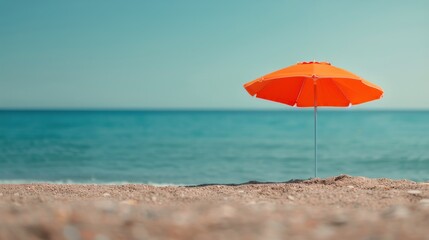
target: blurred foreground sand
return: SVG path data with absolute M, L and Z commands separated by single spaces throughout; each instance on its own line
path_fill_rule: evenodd
M 342 175 L 337 177 L 280 183 L 249 183 L 238 185 L 216 185 L 177 187 L 160 187 L 138 184 L 123 185 L 9 184 L 0 185 L 0 240 L 19 239 L 65 239 L 69 240 L 88 239 L 106 240 L 113 239 L 347 239 L 429 239 L 429 183 L 417 183 L 405 180 L 372 179 Z

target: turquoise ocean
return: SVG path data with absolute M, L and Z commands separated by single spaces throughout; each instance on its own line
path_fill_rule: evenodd
M 54 182 L 59 183 L 132 183 L 171 184 L 241 183 L 253 180 L 278 182 L 293 179 L 306 179 L 314 176 L 313 111 L 296 109 L 269 111 L 0 111 L 0 183 Z M 429 181 L 429 111 L 367 111 L 350 109 L 318 111 L 318 153 L 319 177 L 325 177 L 343 174 L 381 178 L 406 179 L 421 181 Z

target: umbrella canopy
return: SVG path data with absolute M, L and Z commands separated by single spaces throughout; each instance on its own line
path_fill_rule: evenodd
M 260 98 L 282 103 L 293 106 L 302 107 L 326 106 L 337 107 L 342 107 L 359 104 L 381 98 L 383 94 L 383 90 L 379 87 L 348 71 L 333 66 L 329 63 L 325 62 L 303 62 L 290 66 L 268 74 L 243 85 L 250 95 Z M 317 95 L 317 99 L 313 98 Z
M 315 177 L 317 177 L 317 106 L 342 107 L 346 107 L 351 105 L 355 105 L 382 98 L 383 90 L 379 87 L 350 72 L 334 66 L 327 62 L 320 62 L 312 61 L 310 62 L 302 62 L 279 70 L 268 74 L 245 84 L 244 87 L 250 95 L 255 96 L 259 98 L 299 107 L 314 107 L 314 129 L 315 161 Z

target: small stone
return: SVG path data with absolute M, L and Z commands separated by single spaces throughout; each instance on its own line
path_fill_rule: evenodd
M 14 196 L 19 196 L 21 194 L 17 193 L 14 193 Z
M 107 197 L 112 196 L 108 193 L 104 193 L 103 196 L 105 197 Z
M 331 224 L 337 226 L 339 226 L 344 225 L 348 223 L 348 219 L 345 215 L 341 214 L 338 214 L 340 215 L 337 215 L 331 220 Z
M 413 195 L 417 195 L 421 194 L 421 191 L 420 190 L 410 190 L 406 192 Z
M 127 199 L 129 200 L 125 200 L 120 202 L 121 204 L 132 205 L 136 205 L 137 203 L 137 201 L 133 199 Z
M 157 201 L 157 197 L 156 196 L 152 196 L 151 199 L 154 203 L 155 202 Z
M 292 201 L 296 200 L 295 199 L 293 196 L 289 195 L 288 194 L 287 198 Z
M 347 188 L 352 189 L 355 187 L 351 185 L 348 185 Z
M 79 230 L 74 226 L 70 225 L 66 225 L 63 230 L 63 232 L 65 239 L 70 240 L 77 240 L 81 239 Z
M 384 217 L 391 218 L 403 219 L 408 217 L 410 214 L 410 213 L 409 209 L 403 206 L 393 206 L 388 209 L 382 214 Z
M 420 204 L 425 205 L 429 205 L 429 199 L 421 199 L 419 202 Z
M 239 190 L 238 193 L 244 193 L 244 190 Z
M 115 212 L 116 210 L 116 206 L 114 202 L 110 201 L 106 200 L 108 201 L 104 201 L 96 203 L 96 207 L 101 210 L 105 212 Z
M 0 196 L 3 196 L 3 193 L 0 193 Z

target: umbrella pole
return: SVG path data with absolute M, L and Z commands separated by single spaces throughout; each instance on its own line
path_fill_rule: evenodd
M 316 179 L 317 177 L 317 96 L 316 85 L 316 81 L 314 81 L 314 162 L 314 173 Z

